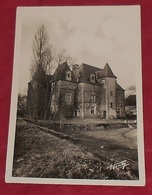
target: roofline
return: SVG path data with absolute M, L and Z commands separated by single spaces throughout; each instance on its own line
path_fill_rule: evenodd
M 83 63 L 79 66 L 85 65 L 89 66 L 93 68 L 98 68 L 96 69 L 104 70 L 100 68 L 89 64 Z
M 56 81 L 52 81 L 49 83 L 54 83 L 60 81 L 64 81 L 72 83 L 76 83 L 77 85 L 77 82 L 67 80 L 61 79 L 60 79 Z
M 122 89 L 124 88 L 120 89 L 116 88 L 116 90 L 125 91 L 127 90 Z

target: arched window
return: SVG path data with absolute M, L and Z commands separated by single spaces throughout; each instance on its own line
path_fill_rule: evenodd
M 95 76 L 96 75 L 92 74 L 90 76 L 90 81 L 93 83 L 95 83 Z

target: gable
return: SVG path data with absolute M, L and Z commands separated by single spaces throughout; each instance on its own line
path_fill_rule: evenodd
M 112 71 L 108 63 L 105 65 L 104 69 L 98 68 L 91 65 L 85 64 L 83 63 L 80 67 L 80 69 L 79 74 L 80 72 L 79 82 L 87 82 L 99 84 L 100 83 L 99 80 L 106 77 L 110 77 L 114 78 L 118 79 L 117 78 Z M 95 75 L 95 80 L 93 81 L 92 79 Z
M 66 80 L 74 82 L 76 82 L 76 79 L 73 72 L 71 71 L 67 63 L 65 62 L 66 63 L 59 64 L 57 68 L 52 77 L 52 82 L 55 82 L 61 80 Z

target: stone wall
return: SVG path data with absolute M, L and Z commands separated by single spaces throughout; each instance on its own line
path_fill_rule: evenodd
M 79 83 L 78 86 L 78 107 L 77 116 L 82 118 L 99 117 L 101 116 L 100 105 L 101 105 L 101 101 L 103 94 L 103 87 L 101 85 L 97 85 L 88 83 Z
M 125 98 L 124 91 L 122 90 L 117 89 L 116 94 L 116 99 L 117 101 L 116 102 L 117 106 L 116 111 L 117 109 L 117 118 L 124 118 L 125 116 Z
M 54 115 L 55 113 L 60 115 L 61 113 L 66 117 L 74 117 L 75 113 L 76 101 L 76 92 L 77 84 L 69 81 L 64 81 L 60 80 L 56 83 L 52 83 L 52 85 L 55 85 L 53 92 L 51 104 L 51 111 Z
M 105 80 L 104 88 L 105 90 L 105 108 L 104 112 L 106 112 L 106 114 L 105 118 L 107 119 L 111 119 L 116 118 L 116 79 L 112 77 L 113 78 L 109 77 L 106 77 Z
M 117 114 L 119 118 L 123 118 L 125 116 L 124 105 L 124 91 L 118 90 L 116 90 L 116 79 L 114 78 L 105 78 L 105 82 L 104 83 L 99 85 L 91 83 L 83 82 L 79 83 L 75 83 L 68 81 L 63 81 L 61 80 L 56 83 L 55 89 L 53 93 L 51 105 L 51 110 L 53 113 L 57 113 L 61 108 L 62 106 L 62 110 L 64 107 L 65 116 L 71 117 L 90 118 L 103 118 L 110 119 L 117 118 Z

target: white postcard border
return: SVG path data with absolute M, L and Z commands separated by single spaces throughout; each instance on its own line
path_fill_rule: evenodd
M 17 10 L 16 19 L 16 23 L 15 46 L 14 55 L 13 78 L 12 84 L 11 103 L 10 114 L 9 129 L 8 142 L 7 151 L 7 155 L 6 168 L 5 179 L 6 183 L 19 183 L 52 184 L 63 184 L 90 185 L 102 185 L 125 186 L 144 186 L 145 184 L 145 170 L 144 151 L 144 147 L 143 124 L 143 103 L 142 92 L 143 94 L 142 85 L 142 71 L 141 60 L 140 62 L 140 66 L 137 67 L 137 78 L 136 76 L 137 92 L 138 96 L 137 101 L 137 105 L 138 111 L 137 109 L 138 119 L 137 129 L 138 133 L 138 153 L 139 175 L 139 180 L 135 180 L 131 181 L 127 180 L 102 180 L 80 179 L 68 179 L 38 178 L 12 177 L 13 157 L 14 152 L 15 132 L 16 122 L 17 102 L 18 86 L 20 65 L 21 59 L 20 61 L 21 56 L 20 56 L 22 33 L 22 19 L 23 15 L 22 13 L 22 9 L 35 9 L 38 7 L 18 7 Z M 140 17 L 140 6 L 135 6 L 139 13 L 139 19 Z M 141 33 L 140 35 L 140 46 L 141 44 Z M 48 10 L 48 7 L 43 7 L 43 9 L 47 8 Z

